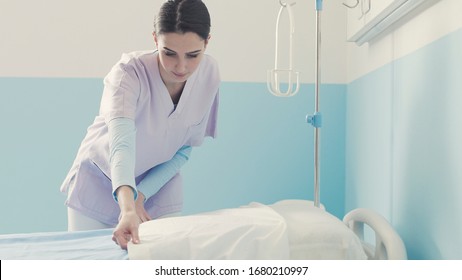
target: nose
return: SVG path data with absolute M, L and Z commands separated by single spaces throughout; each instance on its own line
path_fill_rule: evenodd
M 187 60 L 183 58 L 179 58 L 181 59 L 178 59 L 175 69 L 176 72 L 180 74 L 185 73 L 187 68 Z

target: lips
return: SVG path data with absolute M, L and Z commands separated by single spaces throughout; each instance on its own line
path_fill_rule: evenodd
M 172 72 L 175 77 L 180 78 L 185 78 L 187 75 L 187 73 L 180 73 Z

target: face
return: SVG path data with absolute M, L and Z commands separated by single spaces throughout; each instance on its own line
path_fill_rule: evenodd
M 197 68 L 202 58 L 208 42 L 208 40 L 204 40 L 194 32 L 188 32 L 183 34 L 175 33 L 158 34 L 160 35 L 153 34 L 156 45 L 159 52 L 159 67 L 161 76 L 164 82 L 167 86 L 184 83 L 193 73 Z

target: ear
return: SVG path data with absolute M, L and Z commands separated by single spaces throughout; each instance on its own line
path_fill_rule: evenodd
M 206 48 L 208 44 L 210 39 L 211 39 L 211 34 L 209 34 L 209 35 L 205 41 L 204 44 L 205 44 L 204 48 Z
M 157 34 L 154 32 L 152 32 L 153 38 L 157 49 L 158 45 L 158 41 Z

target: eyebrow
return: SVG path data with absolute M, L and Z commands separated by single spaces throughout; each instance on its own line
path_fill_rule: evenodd
M 185 53 L 189 55 L 194 54 L 200 53 L 202 50 L 200 49 L 201 50 L 197 50 Z M 177 52 L 166 47 L 164 47 L 165 50 L 175 53 L 177 53 Z

